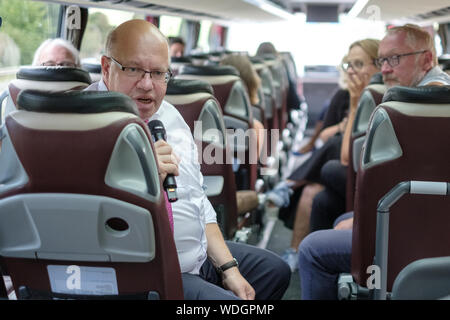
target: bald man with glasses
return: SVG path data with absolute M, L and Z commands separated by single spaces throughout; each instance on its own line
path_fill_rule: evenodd
M 337 299 L 337 281 L 339 273 L 347 273 L 351 272 L 353 213 L 345 213 L 336 220 L 334 229 L 316 231 L 307 236 L 299 246 L 299 269 L 302 299 L 327 300 Z M 450 77 L 437 66 L 437 62 L 433 39 L 426 31 L 415 25 L 407 24 L 407 25 L 393 28 L 388 30 L 386 35 L 380 43 L 378 51 L 378 58 L 374 59 L 374 64 L 381 69 L 384 82 L 388 88 L 395 86 L 406 86 L 411 87 L 433 85 L 450 85 Z
M 91 85 L 87 90 L 114 91 L 128 95 L 136 104 L 141 118 L 146 122 L 154 120 L 160 120 L 166 129 L 167 141 L 159 140 L 154 145 L 162 181 L 169 174 L 176 175 L 178 200 L 171 203 L 174 226 L 174 237 L 181 269 L 185 299 L 215 299 L 226 300 L 243 299 L 247 300 L 260 299 L 281 299 L 289 283 L 290 275 L 289 267 L 274 253 L 248 245 L 225 241 L 217 223 L 216 212 L 207 198 L 203 186 L 203 179 L 198 161 L 198 153 L 190 129 L 176 108 L 164 99 L 170 77 L 168 41 L 158 28 L 146 21 L 137 19 L 125 22 L 113 30 L 108 36 L 104 55 L 101 60 L 102 70 L 102 80 Z

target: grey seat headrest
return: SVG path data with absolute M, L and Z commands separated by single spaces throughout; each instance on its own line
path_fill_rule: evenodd
M 382 102 L 395 101 L 414 103 L 446 104 L 450 103 L 450 86 L 436 86 L 410 87 L 396 86 L 388 89 L 384 95 Z
M 235 68 L 231 66 L 224 66 L 210 65 L 202 66 L 186 65 L 180 70 L 180 74 L 202 75 L 209 76 L 214 76 L 229 75 L 240 76 L 239 71 Z
M 90 76 L 88 72 L 84 70 L 79 68 L 65 67 L 21 67 L 17 73 L 16 76 L 17 79 L 37 81 L 70 81 L 83 82 L 87 84 L 91 84 L 92 82 Z
M 61 113 L 79 113 L 83 114 L 108 112 L 115 111 L 131 113 L 140 116 L 136 105 L 132 99 L 122 93 L 114 92 L 92 91 L 78 91 L 51 93 L 29 90 L 24 90 L 20 92 L 17 101 L 18 109 L 36 112 Z
M 203 92 L 213 94 L 213 90 L 212 86 L 208 83 L 204 81 L 198 80 L 178 79 L 172 78 L 168 83 L 166 94 L 169 95 L 176 95 L 196 93 Z

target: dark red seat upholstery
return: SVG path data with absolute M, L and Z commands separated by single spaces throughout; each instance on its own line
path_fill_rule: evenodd
M 285 129 L 289 118 L 288 112 L 287 99 L 289 87 L 289 83 L 287 71 L 281 56 L 278 57 L 273 55 L 264 55 L 259 57 L 264 59 L 264 64 L 268 67 L 272 75 L 273 84 L 275 91 L 275 97 L 277 113 L 278 121 L 278 128 L 281 130 Z
M 231 149 L 236 151 L 236 158 L 240 159 L 240 171 L 244 177 L 243 181 L 238 181 L 238 190 L 250 189 L 254 190 L 257 177 L 257 159 L 256 136 L 254 130 L 248 130 L 253 128 L 253 114 L 251 105 L 244 84 L 239 76 L 239 72 L 233 66 L 185 66 L 179 71 L 178 79 L 194 79 L 208 82 L 212 87 L 214 91 L 214 95 L 221 106 L 226 127 L 232 129 L 242 129 L 250 138 L 250 143 L 245 145 L 245 150 L 239 150 L 239 142 L 235 143 L 233 137 L 230 143 Z M 239 132 L 235 131 L 234 137 L 239 137 Z
M 45 92 L 60 92 L 76 90 L 82 90 L 91 84 L 91 78 L 88 72 L 82 69 L 67 67 L 21 67 L 16 75 L 16 78 L 10 82 L 6 91 L 6 96 L 5 115 L 16 109 L 16 103 L 17 97 L 21 90 L 33 90 Z
M 183 295 L 179 262 L 170 226 L 148 128 L 139 117 L 135 104 L 127 96 L 112 92 L 76 92 L 53 94 L 22 91 L 17 101 L 18 109 L 6 117 L 6 134 L 0 155 L 0 162 L 10 164 L 0 168 L 0 236 L 3 240 L 0 246 L 2 272 L 10 276 L 18 298 L 48 298 L 57 297 L 86 298 L 182 299 Z
M 351 134 L 349 148 L 349 165 L 347 169 L 346 201 L 346 211 L 348 212 L 353 210 L 354 204 L 354 199 L 356 175 L 358 168 L 361 151 L 365 138 L 366 133 L 371 115 L 375 109 L 381 102 L 386 89 L 386 87 L 381 83 L 372 83 L 364 89 L 360 99 Z
M 355 201 L 352 249 L 352 274 L 357 284 L 365 287 L 368 276 L 367 268 L 374 263 L 377 203 L 385 194 L 400 182 L 409 180 L 444 182 L 450 181 L 450 154 L 447 147 L 447 142 L 450 138 L 450 86 L 444 87 L 425 87 L 417 88 L 395 87 L 390 89 L 385 93 L 382 104 L 377 107 L 371 118 L 361 160 L 361 164 L 357 175 Z M 450 255 L 448 226 L 450 221 L 449 211 L 450 205 L 448 197 L 428 195 L 405 195 L 390 209 L 389 230 L 389 244 L 387 290 L 391 290 L 396 276 L 405 266 L 418 259 Z
M 275 89 L 273 83 L 273 78 L 268 66 L 265 64 L 263 59 L 255 57 L 253 57 L 251 61 L 261 80 L 261 87 L 259 97 L 262 102 L 261 106 L 264 106 L 264 112 L 265 120 L 264 127 L 270 130 L 275 129 L 279 129 L 279 119 L 276 101 L 276 96 Z M 271 144 L 269 140 L 267 144 L 268 148 L 270 148 Z M 270 135 L 267 135 L 268 139 L 270 139 Z M 269 155 L 271 150 L 268 150 Z
M 233 172 L 231 154 L 226 138 L 226 130 L 221 109 L 217 100 L 213 95 L 213 89 L 209 83 L 198 80 L 172 79 L 169 83 L 165 99 L 176 107 L 190 127 L 199 151 L 199 160 L 205 184 L 207 187 L 206 194 L 216 210 L 219 224 L 222 229 L 225 238 L 230 239 L 235 235 L 236 231 L 242 227 L 245 221 L 244 215 L 258 206 L 256 193 L 248 194 L 244 203 L 237 200 L 242 198 L 236 190 L 235 177 Z

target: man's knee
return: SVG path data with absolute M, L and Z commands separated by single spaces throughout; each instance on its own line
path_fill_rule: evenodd
M 304 238 L 300 244 L 298 248 L 298 252 L 299 266 L 312 261 L 314 256 L 313 251 L 314 253 L 314 246 L 316 235 L 319 232 L 313 232 Z
M 321 171 L 321 176 L 332 176 L 337 173 L 336 172 L 342 168 L 342 163 L 341 165 L 340 160 L 331 160 L 327 162 L 326 162 L 322 168 Z
M 290 279 L 291 275 L 291 270 L 288 264 L 282 259 L 277 256 L 276 255 L 276 259 L 271 260 L 271 264 L 273 264 L 273 268 L 279 278 L 281 283 L 285 283 L 289 284 Z
M 182 277 L 184 296 L 184 300 L 239 300 L 239 298 L 230 291 L 224 289 L 215 284 L 209 282 L 202 278 L 198 275 L 183 273 Z
M 329 203 L 330 198 L 328 194 L 327 189 L 325 189 L 316 194 L 313 200 L 312 205 L 312 210 L 313 212 L 317 212 L 319 213 L 327 210 L 327 207 Z
M 302 197 L 304 197 L 308 199 L 312 202 L 312 201 L 319 192 L 323 190 L 323 186 L 319 184 L 315 183 L 311 184 L 309 184 L 305 186 L 302 193 Z
M 320 175 L 321 179 L 325 186 L 331 189 L 335 192 L 341 196 L 345 196 L 345 190 L 347 175 L 347 167 L 341 164 L 339 160 L 330 160 L 322 167 Z
M 283 261 L 280 257 L 271 251 L 244 244 L 232 243 L 227 242 L 232 253 L 239 261 L 241 259 L 239 268 L 245 279 L 252 285 L 256 292 L 256 299 L 261 300 L 274 300 L 281 299 L 290 282 L 291 271 L 287 263 Z

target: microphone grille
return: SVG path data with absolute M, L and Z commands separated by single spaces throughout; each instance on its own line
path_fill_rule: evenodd
M 150 130 L 150 132 L 153 132 L 155 130 L 163 130 L 165 133 L 165 129 L 163 123 L 159 120 L 153 120 L 148 123 L 148 126 Z

